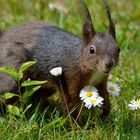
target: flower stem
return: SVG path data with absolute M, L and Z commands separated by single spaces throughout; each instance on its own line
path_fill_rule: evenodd
M 61 90 L 63 99 L 64 101 L 65 106 L 66 106 L 67 113 L 69 114 L 69 111 L 67 102 L 65 97 L 63 88 L 61 82 L 60 78 L 59 80 L 60 90 Z
M 68 106 L 65 96 L 62 84 L 60 79 L 57 81 L 59 81 L 60 89 L 62 93 L 62 97 L 64 101 L 64 105 L 65 104 L 68 115 L 69 120 L 71 127 L 74 133 L 74 128 L 72 122 L 72 118 L 71 118 Z

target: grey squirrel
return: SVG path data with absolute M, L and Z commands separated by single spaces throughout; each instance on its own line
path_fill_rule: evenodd
M 39 90 L 38 96 L 44 96 L 45 99 L 52 94 L 60 88 L 58 83 L 55 77 L 50 74 L 51 69 L 58 66 L 63 68 L 62 83 L 63 88 L 69 111 L 80 101 L 79 97 L 79 93 L 81 89 L 85 86 L 90 84 L 94 86 L 98 89 L 99 93 L 104 99 L 103 109 L 102 116 L 108 115 L 110 109 L 109 96 L 106 88 L 108 76 L 110 71 L 115 67 L 118 61 L 119 55 L 119 49 L 116 40 L 115 33 L 115 29 L 108 6 L 105 0 L 103 0 L 109 21 L 109 30 L 106 32 L 96 32 L 93 26 L 90 14 L 84 0 L 80 0 L 81 4 L 84 11 L 84 22 L 82 30 L 83 34 L 82 38 L 78 36 L 50 24 L 46 22 L 40 21 L 30 21 L 26 23 L 14 26 L 10 29 L 2 34 L 0 38 L 0 66 L 11 65 L 18 69 L 23 62 L 36 59 L 38 63 L 31 67 L 27 72 L 26 77 L 37 80 L 48 80 L 49 82 Z M 0 72 L 0 95 L 7 91 L 16 91 L 16 82 L 9 76 Z M 72 114 L 73 117 L 76 118 L 78 112 L 77 108 Z M 64 113 L 67 113 L 65 105 L 63 108 Z

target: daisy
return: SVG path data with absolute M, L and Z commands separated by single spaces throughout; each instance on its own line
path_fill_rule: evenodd
M 109 93 L 110 94 L 116 96 L 118 96 L 120 91 L 120 87 L 116 84 L 111 82 L 107 82 L 107 90 Z
M 84 100 L 85 104 L 85 105 L 89 110 L 93 105 L 94 107 L 99 106 L 100 107 L 103 103 L 103 98 L 99 96 L 97 97 L 92 97 L 94 96 L 91 97 Z
M 129 106 L 131 110 L 140 109 L 140 99 L 136 99 L 138 100 L 133 100 L 129 102 L 131 103 L 127 106 Z
M 52 11 L 55 7 L 53 3 L 49 3 L 48 6 Z
M 57 77 L 61 75 L 62 75 L 62 67 L 56 67 L 50 70 L 50 72 L 51 74 Z
M 98 92 L 96 88 L 92 86 L 85 86 L 80 92 L 80 96 L 81 100 L 84 100 L 93 96 L 93 97 L 97 97 L 98 96 Z
M 58 1 L 53 3 L 51 1 L 48 5 L 48 6 L 50 10 L 54 10 L 55 9 L 59 11 L 60 12 L 68 13 L 67 12 L 67 10 L 64 4 Z

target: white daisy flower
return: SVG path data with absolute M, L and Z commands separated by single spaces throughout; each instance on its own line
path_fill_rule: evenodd
M 51 74 L 57 77 L 61 75 L 62 75 L 62 67 L 56 67 L 50 70 L 50 72 Z
M 109 93 L 110 94 L 116 96 L 118 96 L 120 91 L 120 87 L 116 84 L 111 82 L 107 82 L 107 90 Z
M 134 100 L 130 101 L 130 104 L 128 105 L 131 110 L 140 109 L 140 99 L 136 99 L 138 100 Z
M 80 96 L 81 100 L 86 100 L 84 99 L 89 98 L 93 96 L 93 97 L 97 97 L 98 96 L 98 92 L 96 88 L 92 86 L 85 86 L 80 92 Z
M 48 5 L 49 9 L 52 10 L 56 9 L 57 10 L 61 12 L 67 13 L 67 9 L 64 4 L 58 1 L 52 3 L 51 1 Z
M 89 98 L 87 98 L 84 100 L 85 104 L 85 105 L 89 110 L 93 105 L 94 107 L 99 106 L 100 107 L 103 103 L 103 98 L 99 96 L 97 97 L 93 97 L 93 96 Z
M 27 81 L 31 81 L 30 77 L 29 79 L 28 77 Z
M 52 11 L 55 7 L 53 3 L 49 3 L 48 6 Z

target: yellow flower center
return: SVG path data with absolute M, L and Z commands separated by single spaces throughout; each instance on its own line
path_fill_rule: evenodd
M 87 97 L 91 97 L 92 96 L 92 92 L 91 91 L 87 91 L 86 94 Z
M 115 87 L 114 86 L 110 86 L 109 88 L 111 91 L 115 91 Z
M 94 103 L 98 100 L 95 99 L 91 99 L 91 102 Z
M 139 100 L 135 102 L 137 105 L 140 105 L 140 100 Z

